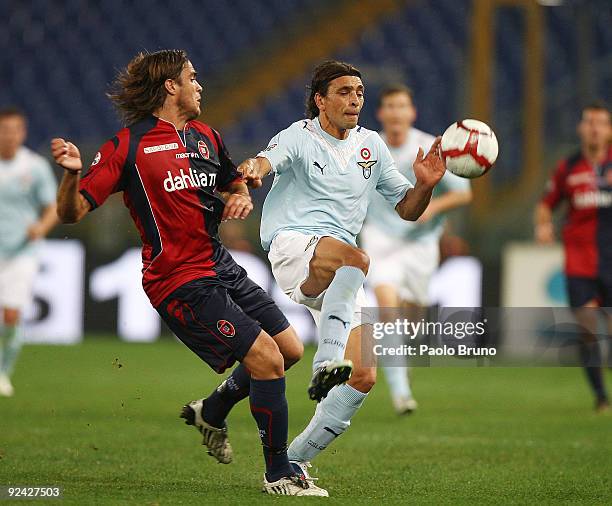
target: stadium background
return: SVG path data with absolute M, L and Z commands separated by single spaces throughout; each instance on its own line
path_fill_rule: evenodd
M 28 145 L 49 157 L 49 138 L 63 135 L 80 145 L 86 161 L 92 159 L 98 147 L 121 126 L 105 93 L 112 78 L 138 51 L 175 47 L 185 48 L 199 71 L 204 90 L 202 119 L 221 131 L 236 163 L 257 152 L 276 132 L 303 116 L 304 92 L 313 65 L 325 58 L 339 58 L 362 68 L 367 94 L 360 124 L 376 130 L 376 95 L 384 84 L 401 81 L 413 88 L 418 109 L 417 128 L 440 134 L 451 121 L 472 116 L 491 123 L 500 141 L 500 156 L 492 173 L 474 183 L 475 200 L 469 209 L 451 214 L 452 232 L 466 241 L 459 247 L 483 262 L 482 304 L 493 307 L 503 302 L 502 258 L 510 242 L 532 240 L 531 212 L 554 162 L 576 147 L 575 127 L 581 105 L 595 97 L 609 99 L 612 88 L 612 21 L 610 2 L 603 0 L 532 1 L 528 0 L 439 0 L 435 1 L 355 0 L 332 2 L 321 0 L 291 0 L 183 1 L 178 8 L 159 1 L 41 1 L 21 2 L 9 0 L 0 3 L 2 62 L 1 105 L 15 104 L 25 110 L 30 120 Z M 51 237 L 80 239 L 85 247 L 84 294 L 89 294 L 90 273 L 98 266 L 112 263 L 128 248 L 140 242 L 120 199 L 116 197 L 78 226 L 56 228 Z M 226 230 L 230 244 L 266 259 L 258 241 L 259 212 L 266 190 L 253 192 L 257 207 L 244 226 Z M 85 330 L 113 330 L 114 301 L 93 303 L 88 295 L 85 300 Z
M 302 116 L 304 88 L 314 63 L 330 56 L 347 60 L 362 68 L 367 89 L 362 125 L 377 128 L 374 114 L 377 91 L 388 81 L 402 81 L 414 88 L 419 115 L 416 127 L 437 134 L 458 118 L 475 117 L 490 122 L 500 138 L 500 159 L 490 174 L 474 183 L 475 200 L 469 209 L 452 215 L 452 231 L 483 266 L 483 305 L 563 305 L 560 250 L 532 245 L 531 211 L 555 160 L 577 148 L 575 131 L 580 105 L 594 97 L 612 99 L 612 22 L 610 0 L 539 1 L 531 0 L 362 0 L 346 1 L 304 0 L 162 1 L 4 0 L 0 2 L 0 106 L 15 104 L 26 110 L 30 121 L 28 145 L 49 157 L 48 139 L 59 134 L 78 142 L 87 160 L 120 126 L 104 94 L 115 73 L 140 49 L 187 48 L 204 84 L 203 118 L 223 132 L 236 163 L 259 150 L 275 132 Z M 252 504 L 261 499 L 261 449 L 246 402 L 236 408 L 229 420 L 236 459 L 232 466 L 220 466 L 207 456 L 195 431 L 181 424 L 176 415 L 184 402 L 210 392 L 220 381 L 198 358 L 166 335 L 153 345 L 121 343 L 116 334 L 126 287 L 139 289 L 137 236 L 118 195 L 78 225 L 53 230 L 55 254 L 48 248 L 33 320 L 76 323 L 72 333 L 86 333 L 82 344 L 73 346 L 29 346 L 24 349 L 14 376 L 15 397 L 0 399 L 0 485 L 63 485 L 63 504 Z M 594 415 L 590 393 L 580 370 L 573 368 L 432 367 L 414 369 L 414 391 L 421 407 L 409 419 L 396 417 L 382 376 L 348 432 L 315 461 L 313 471 L 330 492 L 332 504 L 551 504 L 612 504 L 612 435 L 609 417 Z M 311 374 L 313 347 L 307 347 L 304 359 L 288 372 L 287 395 L 290 405 L 290 438 L 300 432 L 314 409 L 304 393 Z M 258 241 L 259 212 L 254 213 L 242 230 L 226 228 L 226 238 L 236 249 L 249 250 L 267 266 Z M 123 323 L 151 323 L 148 317 L 128 312 Z M 99 269 L 118 270 L 103 282 Z M 265 191 L 254 192 L 259 211 Z M 105 294 L 106 301 L 94 300 L 91 293 Z M 74 299 L 85 296 L 84 308 Z M 71 275 L 83 270 L 81 280 Z

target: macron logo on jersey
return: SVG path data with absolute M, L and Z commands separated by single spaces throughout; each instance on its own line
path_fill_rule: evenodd
M 145 154 L 149 154 L 157 152 L 178 149 L 178 143 L 168 143 L 170 144 L 166 144 L 146 147 L 143 149 Z
M 190 168 L 188 173 L 185 173 L 183 169 L 180 169 L 180 175 L 173 176 L 171 172 L 167 170 L 167 177 L 164 179 L 163 184 L 165 191 L 170 192 L 187 188 L 199 188 L 211 186 L 214 187 L 216 182 L 216 174 L 208 174 L 201 172 L 197 172 Z

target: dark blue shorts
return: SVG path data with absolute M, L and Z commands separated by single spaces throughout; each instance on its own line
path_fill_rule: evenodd
M 216 282 L 214 278 L 201 278 L 187 283 L 178 288 L 156 308 L 161 317 L 178 338 L 214 370 L 220 374 L 237 361 L 242 361 L 262 329 L 272 336 L 276 335 L 289 327 L 289 322 L 273 300 L 264 290 L 246 276 L 245 271 L 231 287 Z
M 596 299 L 601 307 L 612 307 L 612 280 L 606 277 L 590 278 L 585 277 L 567 276 L 567 285 L 570 307 L 581 307 L 591 300 Z

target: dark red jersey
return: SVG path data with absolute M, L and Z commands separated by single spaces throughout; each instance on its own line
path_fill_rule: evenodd
M 230 284 L 240 269 L 219 241 L 217 230 L 225 203 L 217 192 L 240 178 L 218 133 L 208 126 L 198 121 L 189 121 L 180 133 L 170 122 L 151 116 L 123 130 L 101 147 L 88 171 L 80 182 L 80 191 L 91 204 L 93 209 L 103 204 L 111 193 L 123 191 L 123 199 L 142 238 L 143 288 L 155 307 L 168 295 L 180 286 L 192 280 L 204 277 L 213 277 L 221 282 Z
M 561 162 L 549 182 L 548 189 L 541 201 L 553 210 L 562 200 L 568 202 L 568 210 L 563 230 L 567 275 L 594 278 L 602 276 L 610 277 L 612 269 L 612 147 L 600 167 L 594 167 L 579 153 Z

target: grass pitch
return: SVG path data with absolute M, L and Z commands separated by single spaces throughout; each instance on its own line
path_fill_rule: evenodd
M 206 454 L 196 429 L 184 425 L 177 416 L 183 403 L 208 394 L 222 379 L 183 346 L 168 338 L 152 345 L 124 344 L 115 339 L 91 338 L 75 347 L 32 346 L 25 348 L 14 378 L 16 397 L 0 399 L 0 485 L 61 485 L 64 499 L 45 502 L 52 504 L 246 504 L 296 500 L 265 496 L 260 491 L 263 462 L 255 424 L 245 401 L 236 407 L 228 419 L 235 460 L 231 465 L 219 465 Z M 595 415 L 582 371 L 574 368 L 523 369 L 466 367 L 414 369 L 414 390 L 421 407 L 415 415 L 401 418 L 393 414 L 383 377 L 353 421 L 353 426 L 314 462 L 313 473 L 331 494 L 326 504 L 378 504 L 382 503 L 443 504 L 504 504 L 567 503 L 612 504 L 612 415 Z M 288 396 L 290 411 L 290 439 L 305 426 L 315 406 L 306 396 L 313 350 L 308 348 L 303 361 L 288 372 Z M 45 500 L 23 501 L 19 504 L 43 504 Z

